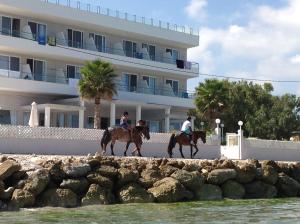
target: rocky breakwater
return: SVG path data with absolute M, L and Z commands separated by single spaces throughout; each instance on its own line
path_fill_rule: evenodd
M 264 161 L 260 162 L 255 160 L 241 161 L 219 160 L 210 161 L 200 160 L 178 160 L 110 157 L 90 156 L 85 158 L 70 158 L 47 160 L 39 160 L 34 169 L 27 169 L 12 158 L 3 158 L 0 167 L 0 205 L 2 210 L 8 210 L 21 208 L 51 206 L 56 207 L 71 207 L 101 204 L 128 203 L 147 203 L 156 202 L 160 203 L 199 200 L 220 200 L 224 198 L 237 199 L 271 198 L 280 197 L 300 197 L 300 163 L 278 163 L 271 161 Z

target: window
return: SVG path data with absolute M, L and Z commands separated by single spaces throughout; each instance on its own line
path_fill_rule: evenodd
M 29 66 L 31 70 L 33 77 L 34 80 L 41 81 L 45 80 L 45 63 L 46 62 L 33 59 L 27 59 L 27 63 Z
M 81 68 L 79 66 L 67 65 L 67 78 L 76 79 L 80 79 L 81 77 L 80 70 Z
M 149 88 L 149 92 L 154 95 L 155 94 L 156 84 L 156 78 L 148 76 L 143 76 L 143 80 L 147 82 Z
M 169 84 L 172 88 L 175 95 L 178 95 L 179 93 L 179 82 L 174 80 L 166 80 L 166 84 Z
M 104 36 L 95 34 L 94 33 L 90 33 L 89 36 L 89 38 L 93 38 L 94 40 L 95 45 L 98 51 L 101 52 L 105 52 L 106 50 L 106 40 Z
M 9 68 L 9 56 L 4 56 L 0 55 L 0 69 L 5 70 L 7 70 L 8 72 Z
M 41 44 L 45 45 L 46 43 L 46 25 L 33 22 L 28 22 L 29 27 L 30 25 L 31 31 L 33 35 L 34 40 L 39 42 Z
M 155 59 L 156 51 L 155 46 L 147 44 L 144 44 L 143 42 L 142 47 L 142 48 L 146 48 L 149 54 L 151 60 L 155 61 Z
M 0 55 L 0 75 L 7 76 L 9 76 L 9 73 L 10 71 L 15 72 L 20 72 L 20 58 L 16 57 L 6 56 Z
M 20 70 L 20 59 L 17 57 L 10 57 L 10 70 L 13 71 L 19 72 Z
M 128 74 L 124 74 L 122 78 L 123 80 L 124 90 L 127 91 L 132 92 L 136 92 L 137 90 L 137 75 Z
M 71 30 L 73 29 L 68 29 L 68 46 L 70 47 L 79 48 L 83 48 L 83 33 L 79 31 Z
M 179 59 L 179 54 L 178 50 L 172 49 L 166 49 L 166 53 L 170 53 L 172 57 L 172 59 L 174 62 Z
M 6 125 L 10 125 L 11 124 L 11 120 L 10 111 L 8 110 L 0 110 L 0 124 Z
M 134 57 L 136 56 L 137 44 L 131 41 L 123 41 L 123 48 L 126 56 L 129 57 Z
M 87 122 L 87 128 L 89 129 L 93 129 L 94 127 L 94 117 L 88 117 Z
M 3 16 L 3 17 L 0 17 L 1 18 L 2 18 L 2 25 L 1 30 L 3 35 L 11 35 L 15 37 L 19 37 L 20 35 L 20 19 L 12 18 Z

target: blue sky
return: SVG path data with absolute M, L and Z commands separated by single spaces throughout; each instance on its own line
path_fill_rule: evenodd
M 114 9 L 151 18 L 158 19 L 181 25 L 188 25 L 195 28 L 199 28 L 200 32 L 200 40 L 199 47 L 188 50 L 189 60 L 200 63 L 200 73 L 205 73 L 250 78 L 281 80 L 300 80 L 300 0 L 150 0 L 84 0 L 87 2 Z M 274 83 L 275 90 L 275 94 L 280 94 L 288 92 L 300 95 L 300 84 L 290 84 Z M 189 90 L 193 90 L 198 83 L 207 77 L 199 76 L 201 77 L 189 81 Z

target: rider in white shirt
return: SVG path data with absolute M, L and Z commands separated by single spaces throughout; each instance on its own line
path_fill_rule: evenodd
M 192 144 L 193 144 L 192 141 L 192 125 L 191 120 L 193 119 L 189 116 L 185 122 L 183 124 L 181 130 L 181 132 L 187 135 L 188 136 L 189 136 L 191 143 Z

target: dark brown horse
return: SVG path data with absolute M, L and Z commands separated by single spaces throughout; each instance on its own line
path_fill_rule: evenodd
M 179 150 L 181 154 L 182 158 L 184 158 L 184 156 L 182 150 L 183 146 L 190 146 L 191 154 L 190 153 L 191 159 L 195 157 L 199 150 L 197 146 L 198 139 L 202 138 L 201 139 L 204 144 L 206 143 L 206 132 L 202 131 L 194 131 L 192 135 L 192 143 L 193 143 L 192 145 L 190 139 L 186 134 L 182 133 L 176 134 L 172 134 L 172 135 L 169 142 L 168 149 L 168 153 L 170 158 L 172 158 L 173 152 L 172 152 L 177 143 L 179 144 Z M 193 150 L 194 146 L 196 150 L 194 154 L 193 151 Z
M 129 147 L 131 143 L 135 144 L 136 148 L 132 153 L 133 156 L 137 152 L 139 156 L 142 156 L 140 150 L 141 152 L 141 148 L 143 141 L 142 142 L 143 137 L 147 139 L 148 141 L 150 138 L 149 127 L 147 126 L 145 121 L 141 120 L 140 120 L 137 125 L 130 130 L 127 130 L 121 127 L 118 127 L 106 129 L 101 140 L 101 143 L 102 153 L 105 154 L 107 145 L 111 142 L 111 155 L 114 155 L 114 146 L 116 142 L 116 141 L 125 142 L 127 143 L 126 148 L 124 152 L 124 156 L 127 156 L 127 152 Z

